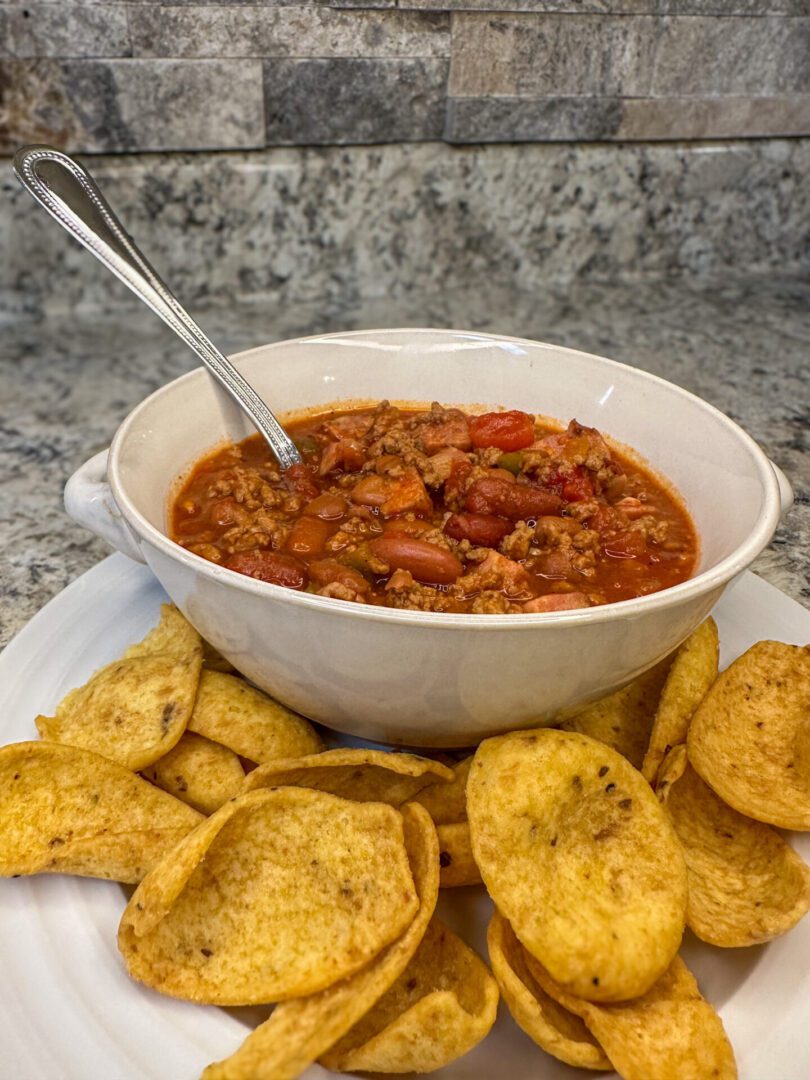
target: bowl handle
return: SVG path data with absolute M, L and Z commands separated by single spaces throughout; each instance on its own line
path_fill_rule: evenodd
M 778 483 L 781 508 L 780 516 L 783 518 L 794 502 L 794 492 L 791 484 L 783 470 L 771 460 L 769 458 L 769 462 L 775 474 Z
M 64 503 L 66 511 L 71 518 L 112 545 L 116 549 L 137 562 L 145 562 L 136 539 L 118 508 L 106 479 L 106 474 L 109 449 L 105 449 L 94 456 L 78 468 L 68 480 L 64 492 Z

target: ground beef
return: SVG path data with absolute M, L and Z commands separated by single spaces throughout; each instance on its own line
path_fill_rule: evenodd
M 527 558 L 535 534 L 534 530 L 524 521 L 519 521 L 512 532 L 501 541 L 498 550 L 504 555 L 513 560 L 521 560 Z

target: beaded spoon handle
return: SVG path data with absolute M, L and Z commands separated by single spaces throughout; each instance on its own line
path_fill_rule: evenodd
M 90 174 L 70 156 L 48 146 L 30 146 L 19 149 L 14 158 L 13 167 L 18 180 L 52 217 L 124 283 L 190 347 L 217 380 L 244 411 L 267 441 L 283 470 L 302 462 L 299 452 L 272 412 L 249 383 L 214 345 L 171 292 L 139 250 L 110 207 Z

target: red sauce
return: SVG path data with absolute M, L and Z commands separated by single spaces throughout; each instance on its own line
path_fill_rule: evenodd
M 696 532 L 683 506 L 659 479 L 607 445 L 599 432 L 572 421 L 564 432 L 553 430 L 518 410 L 473 416 L 437 405 L 422 411 L 398 409 L 384 402 L 375 408 L 313 415 L 287 426 L 305 461 L 282 475 L 266 444 L 258 435 L 207 456 L 194 467 L 171 506 L 170 534 L 177 543 L 206 559 L 258 579 L 347 601 L 438 612 L 509 613 L 565 610 L 639 597 L 687 580 L 694 571 L 697 555 Z

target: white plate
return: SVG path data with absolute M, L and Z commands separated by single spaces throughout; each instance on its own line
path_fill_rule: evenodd
M 0 882 L 0 1079 L 5 1080 L 195 1080 L 206 1064 L 232 1053 L 264 1010 L 224 1010 L 178 1002 L 144 989 L 126 976 L 116 950 L 116 929 L 125 901 L 125 890 L 117 884 L 70 877 L 39 877 Z M 52 710 L 64 693 L 114 658 L 155 623 L 164 594 L 149 570 L 115 554 L 77 580 L 37 615 L 0 656 L 0 743 L 36 738 L 34 715 Z M 742 1080 L 807 1080 L 810 1071 L 810 917 L 785 938 L 763 947 L 722 951 L 688 940 L 684 952 L 707 997 L 718 1007 L 736 1052 Z M 722 644 L 721 662 L 725 665 L 756 640 L 770 638 L 800 644 L 810 641 L 810 613 L 749 572 L 729 588 L 716 610 Z M 478 1049 L 437 1074 L 446 1080 L 508 1076 L 512 1080 L 541 1076 L 548 1080 L 588 1076 L 548 1057 L 517 1029 L 502 1004 L 496 1029 Z M 464 889 L 442 895 L 441 914 L 485 956 L 484 930 L 491 906 L 480 890 Z M 810 833 L 794 838 L 797 849 L 810 861 Z M 331 1075 L 316 1066 L 307 1073 L 308 1080 Z

